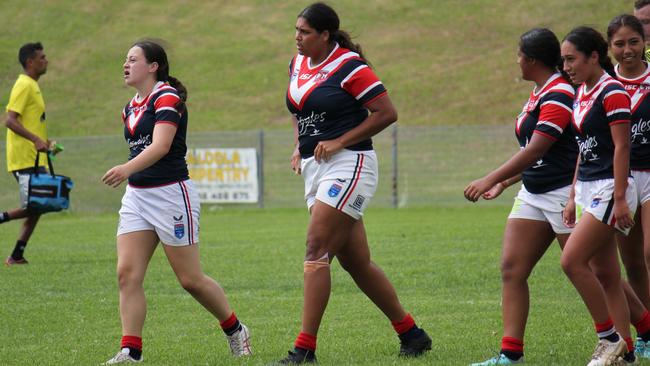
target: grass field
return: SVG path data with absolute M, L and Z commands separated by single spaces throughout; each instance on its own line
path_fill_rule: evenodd
M 333 291 L 319 337 L 318 359 L 324 365 L 464 365 L 496 354 L 501 336 L 499 263 L 501 237 L 508 208 L 504 206 L 464 206 L 404 210 L 370 209 L 365 220 L 375 259 L 393 281 L 404 305 L 435 340 L 432 352 L 418 360 L 401 360 L 396 357 L 398 342 L 388 322 L 360 292 L 339 265 L 333 266 Z M 223 285 L 238 315 L 252 330 L 255 355 L 247 360 L 232 360 L 216 322 L 180 287 L 160 250 L 154 256 L 145 282 L 149 311 L 144 333 L 145 363 L 151 365 L 263 365 L 284 355 L 298 332 L 302 297 L 302 259 L 307 215 L 304 209 L 275 209 L 271 210 L 230 210 L 203 213 L 201 224 L 202 263 L 205 271 Z M 0 268 L 0 320 L 0 365 L 96 365 L 108 359 L 117 349 L 120 335 L 115 272 L 114 234 L 117 215 L 82 216 L 49 214 L 43 220 L 28 247 L 26 257 L 32 262 L 26 266 Z M 559 267 L 559 251 L 555 245 L 536 268 L 531 279 L 532 305 L 526 340 L 527 365 L 585 365 L 597 341 L 587 311 Z M 8 222 L 0 231 L 3 255 L 10 251 L 18 226 Z
M 122 66 L 127 49 L 137 38 L 148 37 L 164 39 L 168 45 L 172 73 L 185 83 L 189 91 L 190 131 L 202 131 L 287 128 L 290 123 L 284 100 L 289 59 L 295 54 L 294 29 L 296 15 L 312 1 L 279 1 L 257 0 L 235 1 L 162 1 L 4 0 L 0 14 L 0 105 L 5 107 L 11 86 L 20 70 L 16 57 L 17 49 L 25 42 L 39 40 L 44 43 L 50 62 L 48 74 L 42 78 L 41 85 L 46 101 L 51 136 L 103 135 L 120 133 L 120 110 L 135 92 L 123 85 Z M 366 54 L 387 87 L 400 115 L 400 123 L 410 125 L 512 123 L 531 87 L 529 83 L 521 81 L 516 56 L 519 35 L 532 27 L 549 26 L 561 38 L 575 25 L 590 24 L 603 31 L 611 18 L 623 12 L 632 12 L 632 1 L 610 0 L 463 0 L 376 0 L 370 1 L 330 0 L 342 19 L 341 28 L 349 30 L 364 47 Z

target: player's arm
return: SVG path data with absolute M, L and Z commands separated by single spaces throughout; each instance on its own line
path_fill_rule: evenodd
M 466 199 L 475 202 L 486 192 L 498 184 L 501 184 L 508 179 L 519 174 L 528 167 L 532 166 L 535 162 L 543 157 L 553 144 L 555 140 L 540 134 L 534 133 L 530 141 L 526 147 L 518 152 L 502 165 L 484 177 L 476 180 L 472 182 L 465 188 L 464 193 Z
M 148 146 L 138 155 L 126 163 L 117 166 L 111 169 L 102 177 L 102 181 L 109 186 L 116 187 L 133 174 L 143 170 L 149 167 L 157 162 L 169 152 L 171 145 L 177 129 L 177 125 L 170 123 L 157 123 L 154 128 L 153 132 L 152 143 Z
M 628 185 L 630 148 L 630 130 L 629 123 L 619 123 L 610 125 L 611 133 L 614 145 L 614 158 L 613 162 L 614 168 L 614 212 L 616 221 L 619 227 L 626 228 L 633 226 L 633 216 L 627 203 L 626 198 L 626 192 Z
M 292 123 L 294 131 L 294 150 L 291 157 L 291 165 L 292 169 L 297 175 L 301 175 L 301 157 L 299 149 L 299 137 L 298 122 L 295 115 L 292 115 Z
M 398 119 L 397 111 L 388 95 L 385 93 L 365 106 L 371 113 L 363 122 L 336 139 L 319 142 L 314 151 L 314 156 L 317 161 L 323 160 L 328 161 L 332 155 L 346 147 L 350 146 L 370 138 L 383 130 Z
M 19 114 L 17 112 L 9 110 L 7 114 L 7 119 L 5 123 L 8 129 L 9 129 L 18 135 L 24 138 L 33 142 L 37 151 L 44 152 L 48 151 L 48 143 L 42 139 L 38 136 L 26 129 L 20 122 L 18 118 Z

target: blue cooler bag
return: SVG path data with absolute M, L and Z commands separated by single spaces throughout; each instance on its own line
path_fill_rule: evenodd
M 49 173 L 38 173 L 39 161 L 39 154 L 37 154 L 35 165 L 35 172 L 28 175 L 22 175 L 19 179 L 21 187 L 21 206 L 31 211 L 41 213 L 60 211 L 69 207 L 69 194 L 74 184 L 70 177 L 64 176 L 54 174 L 54 170 L 50 159 L 48 155 Z

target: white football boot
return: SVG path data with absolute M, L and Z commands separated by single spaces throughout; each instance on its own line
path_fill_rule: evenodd
M 241 324 L 241 329 L 236 332 L 230 336 L 226 336 L 231 350 L 231 352 L 234 356 L 239 357 L 253 354 L 250 345 L 250 336 L 249 331 L 246 325 Z

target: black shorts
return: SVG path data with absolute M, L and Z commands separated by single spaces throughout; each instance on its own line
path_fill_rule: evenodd
M 48 173 L 47 169 L 43 166 L 39 166 L 37 170 L 36 169 L 32 167 L 13 171 L 11 171 L 11 175 L 12 174 L 18 183 L 19 179 L 19 175 L 26 175 L 34 173 L 38 171 L 39 175 L 41 173 Z

